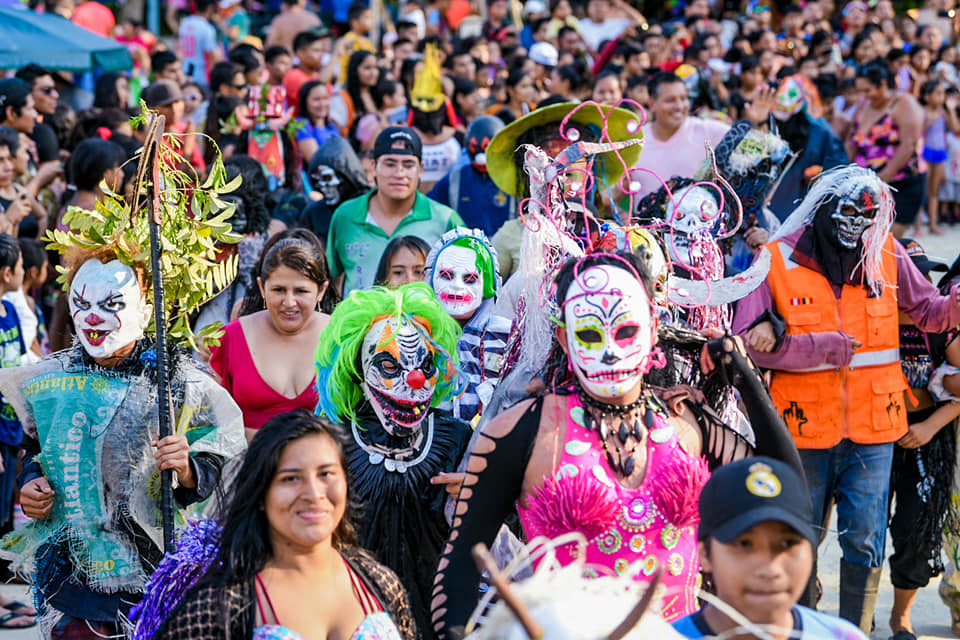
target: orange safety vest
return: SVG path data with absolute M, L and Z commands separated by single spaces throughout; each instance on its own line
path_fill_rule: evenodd
M 907 433 L 907 425 L 904 392 L 908 387 L 901 368 L 899 350 L 898 306 L 895 286 L 885 286 L 881 297 L 868 297 L 867 287 L 844 285 L 839 301 L 824 275 L 791 260 L 793 249 L 781 241 L 766 245 L 773 255 L 768 280 L 776 310 L 785 318 L 788 335 L 842 331 L 861 343 L 849 364 L 841 367 L 825 364 L 805 370 L 774 370 L 770 387 L 773 400 L 800 449 L 823 449 L 832 447 L 845 438 L 861 444 L 890 443 Z M 893 237 L 888 235 L 883 252 L 883 273 L 889 282 L 897 282 L 897 268 Z

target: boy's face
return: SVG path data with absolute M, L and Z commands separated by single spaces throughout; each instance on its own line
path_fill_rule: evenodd
M 791 610 L 805 589 L 813 567 L 813 548 L 809 541 L 787 524 L 776 521 L 766 521 L 753 526 L 727 545 L 713 538 L 699 544 L 699 553 L 703 570 L 712 574 L 717 596 L 736 609 L 753 623 L 792 626 Z

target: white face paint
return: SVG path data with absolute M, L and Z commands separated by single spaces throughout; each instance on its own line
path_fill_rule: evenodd
M 649 301 L 641 283 L 624 268 L 602 265 L 588 268 L 570 286 L 565 300 L 564 311 L 569 359 L 583 388 L 598 399 L 612 400 L 620 398 L 633 389 L 640 380 L 653 345 L 653 326 Z
M 432 283 L 437 298 L 444 309 L 455 319 L 469 319 L 483 301 L 484 282 L 482 274 L 477 266 L 476 254 L 470 248 L 451 245 L 439 253 L 433 272 Z
M 94 358 L 106 358 L 142 337 L 151 317 L 152 307 L 144 301 L 134 270 L 116 260 L 105 263 L 92 259 L 85 262 L 77 271 L 73 279 L 69 296 L 69 308 L 79 339 L 90 356 Z
M 406 319 L 398 320 L 395 316 L 376 321 L 367 332 L 361 348 L 361 363 L 364 379 L 364 394 L 374 409 L 384 429 L 392 435 L 407 435 L 418 430 L 429 409 L 437 381 L 438 370 L 434 362 L 434 348 L 426 341 L 419 328 Z
M 673 229 L 673 233 L 668 232 L 665 236 L 667 246 L 671 259 L 684 265 L 691 265 L 689 249 L 691 240 L 713 238 L 713 231 L 718 221 L 719 210 L 716 200 L 706 188 L 689 186 L 681 189 L 673 194 L 673 201 L 666 204 L 666 219 Z

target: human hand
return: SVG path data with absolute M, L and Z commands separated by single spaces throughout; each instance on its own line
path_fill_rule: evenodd
M 189 443 L 184 435 L 171 435 L 162 439 L 154 438 L 150 444 L 156 448 L 154 455 L 158 469 L 163 470 L 170 469 L 176 471 L 179 484 L 189 488 L 194 488 L 196 483 L 189 460 Z
M 745 104 L 743 111 L 745 117 L 756 125 L 765 124 L 774 105 L 776 97 L 776 88 L 767 86 L 761 89 L 755 99 Z
M 935 436 L 939 429 L 927 421 L 923 421 L 918 423 L 908 426 L 908 432 L 897 442 L 901 447 L 909 449 L 917 448 L 926 444 Z
M 723 338 L 733 340 L 732 348 L 726 348 L 726 352 L 731 352 L 735 349 L 744 355 L 746 353 L 743 341 L 739 336 L 734 336 L 726 335 L 723 330 L 716 327 L 709 327 L 701 332 L 711 341 Z M 702 346 L 700 356 L 700 367 L 704 375 L 709 375 L 716 369 L 717 363 L 714 362 L 709 353 L 709 342 Z
M 749 249 L 754 252 L 769 240 L 769 234 L 767 230 L 759 226 L 755 226 L 745 230 L 743 238 Z
M 755 326 L 748 331 L 745 337 L 745 342 L 755 351 L 763 353 L 768 353 L 773 351 L 776 344 L 776 334 L 772 323 L 768 320 L 760 323 Z
M 948 94 L 945 100 L 945 106 L 951 113 L 955 113 L 960 102 L 960 97 L 956 94 Z
M 446 472 L 441 472 L 430 479 L 431 484 L 442 484 L 447 492 L 454 500 L 458 499 L 466 473 Z
M 29 194 L 24 190 L 18 191 L 12 202 L 5 210 L 5 216 L 14 228 L 31 212 L 31 208 L 29 198 Z
M 46 517 L 51 513 L 54 501 L 54 493 L 47 479 L 43 477 L 39 477 L 30 481 L 24 485 L 20 492 L 20 501 L 24 514 L 33 519 L 42 519 Z
M 58 161 L 52 161 L 41 164 L 38 168 L 34 179 L 40 187 L 46 186 L 56 178 L 63 175 L 63 165 Z

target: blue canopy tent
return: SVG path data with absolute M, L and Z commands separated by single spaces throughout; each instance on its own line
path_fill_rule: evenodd
M 40 14 L 21 6 L 0 6 L 0 69 L 15 69 L 33 62 L 48 69 L 83 72 L 98 68 L 104 71 L 114 71 L 128 69 L 133 66 L 132 58 L 124 45 L 110 39 L 101 37 L 57 15 L 48 13 Z

